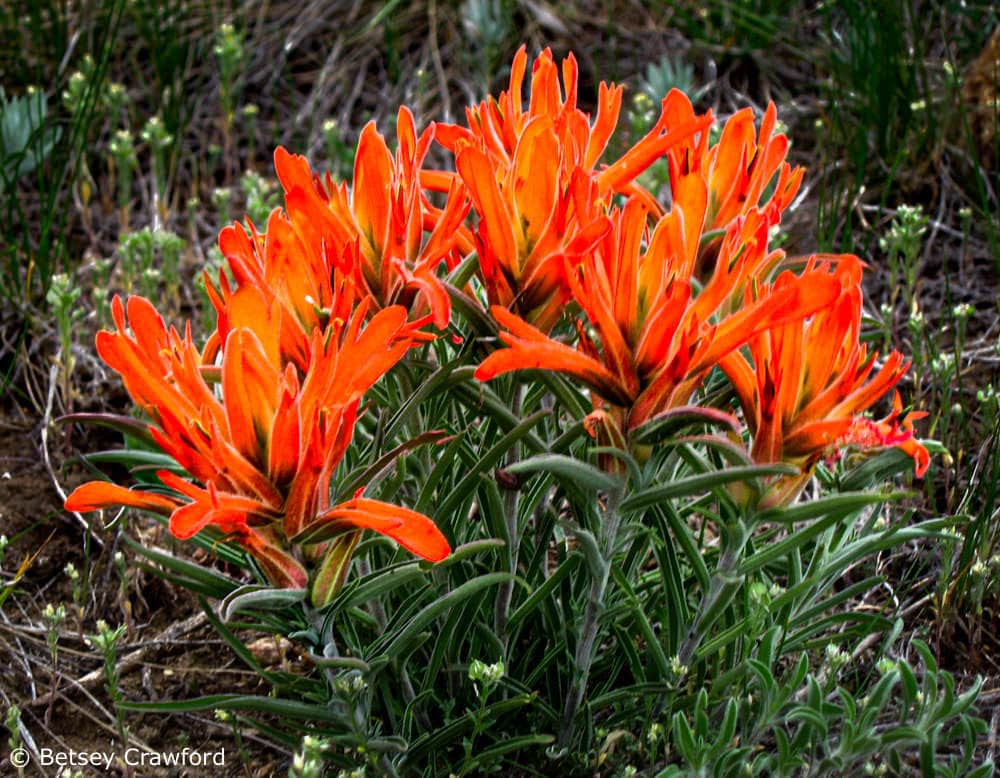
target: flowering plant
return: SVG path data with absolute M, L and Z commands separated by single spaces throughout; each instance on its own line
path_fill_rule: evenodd
M 65 508 L 83 512 L 121 504 L 163 514 L 179 540 L 212 530 L 243 548 L 273 588 L 308 589 L 312 608 L 328 614 L 305 630 L 319 655 L 368 674 L 393 664 L 407 689 L 406 657 L 426 640 L 427 684 L 464 659 L 443 643 L 425 633 L 432 623 L 453 637 L 464 613 L 492 636 L 487 643 L 522 680 L 505 689 L 498 711 L 532 703 L 533 663 L 556 665 L 570 677 L 548 688 L 542 720 L 558 731 L 555 756 L 579 743 L 580 721 L 595 668 L 663 701 L 698 663 L 707 674 L 713 651 L 732 646 L 731 669 L 756 647 L 739 643 L 740 631 L 760 622 L 764 592 L 790 587 L 774 607 L 791 624 L 822 607 L 822 594 L 859 553 L 819 549 L 817 534 L 883 497 L 864 493 L 800 501 L 807 483 L 835 467 L 842 450 L 899 449 L 923 476 L 930 461 L 897 392 L 891 413 L 877 422 L 865 414 L 903 378 L 908 364 L 897 351 L 880 360 L 861 340 L 863 262 L 851 255 L 786 256 L 770 239 L 804 178 L 786 159 L 788 144 L 769 105 L 757 130 L 749 108 L 732 115 L 714 143 L 712 112 L 700 116 L 679 90 L 666 95 L 651 129 L 627 148 L 615 137 L 623 89 L 601 83 L 594 118 L 579 106 L 576 59 L 570 54 L 559 66 L 548 49 L 534 60 L 526 103 L 527 50 L 514 58 L 508 90 L 466 111 L 466 125 L 430 124 L 421 131 L 408 108 L 398 110 L 395 152 L 372 122 L 361 131 L 352 183 L 315 174 L 306 160 L 279 147 L 273 160 L 286 199 L 260 232 L 250 221 L 223 228 L 218 242 L 229 268 L 207 281 L 216 327 L 203 338 L 167 327 L 150 301 L 135 297 L 113 305 L 115 330 L 98 334 L 97 349 L 148 418 L 148 437 L 173 464 L 140 490 L 95 480 L 71 493 Z M 359 550 L 364 530 L 374 530 L 431 563 L 451 558 L 422 589 L 398 600 L 394 617 L 378 600 L 368 620 L 343 629 L 351 657 L 341 658 L 330 620 L 411 579 L 391 565 L 372 572 L 368 548 Z M 666 593 L 651 598 L 656 628 L 637 604 L 649 565 L 660 568 Z M 669 169 L 669 194 L 644 189 L 639 175 L 663 158 Z M 453 170 L 427 166 L 433 143 L 453 156 Z M 599 663 L 602 633 L 628 659 Z M 584 604 L 572 619 L 543 602 L 547 597 Z M 410 690 L 406 720 L 432 720 Z M 364 683 L 328 689 L 356 705 Z M 680 435 L 693 424 L 723 429 L 722 435 Z M 852 539 L 846 525 L 824 541 L 831 549 Z M 412 760 L 438 742 L 426 734 L 407 754 Z M 486 732 L 485 698 L 474 718 L 476 735 Z M 804 578 L 803 557 L 811 552 L 817 568 Z M 490 608 L 480 598 L 494 585 L 498 596 Z M 357 582 L 344 587 L 358 554 Z M 434 439 L 434 451 L 406 457 Z M 789 632 L 790 646 L 812 634 Z

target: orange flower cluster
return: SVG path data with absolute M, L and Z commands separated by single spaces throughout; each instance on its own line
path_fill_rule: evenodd
M 211 294 L 219 322 L 203 351 L 194 346 L 189 325 L 183 336 L 166 326 L 150 302 L 140 297 L 114 301 L 115 332 L 99 332 L 96 346 L 101 357 L 122 376 L 130 395 L 154 422 L 149 429 L 155 441 L 190 477 L 163 470 L 157 474 L 168 491 L 132 490 L 102 481 L 83 484 L 67 498 L 67 510 L 88 511 L 123 504 L 168 515 L 171 533 L 184 540 L 211 525 L 246 548 L 273 584 L 291 588 L 310 587 L 314 605 L 324 605 L 342 586 L 352 551 L 366 528 L 382 533 L 425 559 L 438 562 L 451 552 L 446 538 L 426 515 L 357 494 L 340 504 L 330 505 L 332 478 L 351 441 L 361 396 L 406 354 L 409 348 L 431 337 L 420 329 L 430 317 L 408 321 L 408 310 L 397 304 L 373 312 L 374 294 L 359 294 L 353 273 L 340 270 L 337 257 L 308 242 L 310 223 L 275 211 L 263 236 L 238 226 L 225 229 L 219 239 L 235 281 L 234 289 L 224 274 Z
M 664 98 L 654 129 L 613 163 L 598 171 L 595 164 L 617 122 L 621 92 L 602 83 L 595 125 L 576 108 L 576 67 L 571 55 L 563 64 L 563 95 L 549 51 L 535 61 L 528 112 L 522 110 L 520 90 L 524 70 L 523 49 L 515 60 L 509 92 L 468 112 L 469 128 L 450 128 L 442 143 L 454 151 L 459 175 L 470 190 L 479 220 L 476 238 L 486 290 L 506 348 L 492 353 L 475 372 L 480 381 L 527 367 L 568 373 L 593 388 L 596 416 L 589 428 L 615 427 L 608 440 L 621 441 L 655 417 L 690 403 L 709 372 L 720 366 L 731 378 L 750 428 L 754 461 L 796 463 L 808 474 L 818 460 L 843 446 L 898 447 L 914 457 L 918 476 L 927 468 L 928 452 L 913 438 L 914 413 L 899 421 L 899 409 L 882 422 L 871 422 L 860 415 L 898 382 L 907 367 L 895 352 L 872 380 L 875 360 L 859 342 L 861 263 L 854 257 L 813 258 L 796 274 L 781 251 L 769 249 L 769 235 L 799 190 L 804 171 L 787 163 L 788 138 L 776 131 L 776 110 L 769 104 L 758 132 L 749 108 L 727 120 L 716 143 L 710 143 L 711 114 L 697 116 L 689 100 L 676 89 Z M 667 212 L 634 180 L 661 155 L 669 161 L 671 203 Z M 577 336 L 567 343 L 549 336 L 553 325 L 568 305 L 579 314 L 572 318 Z
M 762 332 L 748 342 L 749 361 L 740 351 L 729 354 L 719 363 L 730 379 L 738 397 L 753 438 L 753 460 L 760 462 L 788 462 L 803 465 L 807 470 L 824 452 L 852 444 L 863 447 L 897 446 L 914 459 L 916 475 L 922 476 L 929 465 L 929 453 L 913 437 L 912 422 L 927 414 L 913 411 L 900 421 L 901 401 L 896 392 L 892 414 L 878 423 L 857 415 L 898 383 L 908 366 L 899 352 L 892 352 L 877 372 L 865 346 L 859 344 L 861 317 L 861 262 L 854 256 L 845 256 L 835 263 L 811 263 L 808 273 L 820 273 L 835 281 L 839 291 L 834 301 L 807 320 L 789 322 Z M 788 280 L 780 277 L 774 286 L 777 292 Z
M 768 238 L 799 189 L 803 173 L 786 163 L 787 137 L 778 133 L 772 104 L 757 131 L 749 108 L 728 119 L 716 144 L 709 141 L 713 115 L 696 115 L 689 100 L 676 89 L 662 100 L 660 115 L 649 132 L 607 164 L 601 164 L 618 123 L 623 89 L 601 83 L 594 120 L 578 106 L 576 61 L 571 54 L 558 66 L 547 49 L 533 62 L 527 106 L 523 98 L 528 59 L 523 47 L 514 58 L 508 91 L 467 111 L 467 126 L 431 124 L 420 134 L 407 107 L 398 112 L 394 153 L 371 122 L 360 134 L 352 185 L 314 174 L 305 160 L 280 148 L 275 153 L 276 172 L 285 192 L 285 208 L 272 213 L 262 234 L 251 224 L 225 227 L 218 241 L 231 271 L 209 284 L 218 324 L 202 349 L 167 325 L 142 297 L 114 304 L 115 331 L 98 334 L 97 351 L 123 378 L 130 395 L 152 420 L 151 435 L 187 475 L 159 472 L 164 489 L 135 491 L 101 481 L 83 485 L 65 504 L 77 512 L 124 504 L 168 514 L 173 534 L 186 539 L 211 524 L 243 545 L 277 586 L 311 586 L 315 603 L 326 603 L 341 585 L 362 529 L 379 531 L 426 559 L 441 560 L 451 551 L 429 517 L 359 495 L 331 506 L 331 480 L 352 439 L 361 396 L 413 348 L 433 337 L 424 327 L 446 328 L 451 320 L 451 299 L 443 275 L 476 252 L 479 284 L 507 347 L 492 352 L 475 371 L 480 381 L 528 367 L 572 374 L 593 390 L 596 417 L 623 446 L 641 426 L 694 400 L 707 375 L 717 367 L 730 378 L 748 427 L 755 462 L 794 462 L 807 477 L 816 461 L 844 446 L 897 447 L 914 457 L 918 476 L 927 469 L 928 453 L 913 437 L 913 412 L 901 419 L 899 399 L 891 416 L 875 422 L 860 415 L 897 383 L 907 367 L 895 352 L 879 368 L 860 341 L 861 262 L 851 256 L 811 258 L 796 271 Z M 636 180 L 651 164 L 665 157 L 670 171 L 670 205 L 666 210 Z M 435 141 L 454 155 L 455 172 L 425 169 L 427 153 Z M 552 336 L 568 320 L 575 335 L 563 341 Z

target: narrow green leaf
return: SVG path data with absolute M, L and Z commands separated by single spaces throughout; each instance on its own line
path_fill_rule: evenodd
M 654 630 L 646 614 L 643 606 L 630 583 L 617 565 L 611 565 L 611 573 L 616 583 L 629 602 L 632 618 L 645 639 L 647 649 L 658 672 L 658 680 L 665 681 L 672 679 L 670 663 L 665 654 L 659 639 Z
M 809 542 L 850 513 L 850 509 L 837 509 L 810 524 L 796 529 L 781 541 L 764 547 L 744 560 L 739 569 L 741 574 L 746 575 L 756 571 L 775 560 L 780 559 Z
M 496 465 L 508 450 L 516 443 L 528 437 L 532 428 L 551 414 L 546 410 L 541 410 L 532 414 L 519 423 L 493 446 L 481 455 L 476 463 L 442 502 L 435 512 L 441 516 L 451 516 L 468 496 L 469 497 L 478 485 L 481 475 Z
M 157 446 L 150 432 L 148 423 L 139 420 L 129 416 L 107 413 L 74 413 L 58 417 L 55 421 L 59 423 L 91 423 L 110 428 L 136 439 L 149 446 Z
M 516 752 L 524 749 L 549 745 L 555 741 L 555 736 L 544 734 L 533 734 L 507 738 L 496 744 L 488 747 L 476 749 L 471 766 L 481 765 L 488 768 L 493 761 L 507 753 Z
M 632 440 L 641 445 L 652 445 L 674 437 L 682 430 L 696 425 L 723 426 L 737 434 L 740 430 L 739 424 L 732 415 L 718 409 L 695 406 L 685 406 L 666 411 L 653 417 L 632 431 Z
M 504 548 L 506 544 L 503 540 L 496 538 L 486 538 L 481 540 L 471 541 L 463 544 L 454 549 L 448 557 L 440 562 L 433 563 L 434 569 L 443 569 L 488 551 L 494 551 Z
M 798 472 L 795 468 L 785 465 L 754 465 L 756 466 L 735 467 L 703 473 L 676 480 L 670 483 L 641 490 L 623 501 L 621 508 L 624 512 L 640 511 L 670 499 L 704 493 L 731 482 L 746 481 L 773 475 L 788 475 Z
M 457 311 L 478 337 L 486 337 L 495 336 L 497 329 L 497 324 L 478 301 L 451 283 L 445 282 L 445 287 L 452 301 L 453 309 Z
M 467 582 L 430 603 L 398 630 L 386 635 L 374 645 L 369 659 L 382 655 L 397 659 L 402 658 L 408 643 L 412 640 L 438 617 L 460 602 L 488 588 L 510 580 L 518 580 L 509 573 L 493 573 L 478 577 Z
M 214 598 L 221 599 L 227 596 L 240 587 L 240 582 L 230 578 L 212 569 L 180 559 L 164 551 L 146 547 L 132 539 L 126 534 L 122 534 L 122 540 L 132 551 L 174 573 L 177 580 L 182 581 L 191 581 L 200 585 Z
M 885 484 L 895 475 L 911 471 L 913 467 L 913 459 L 907 454 L 894 447 L 885 450 L 876 455 L 867 458 L 860 464 L 841 476 L 838 485 L 841 490 L 850 492 L 863 490 L 878 484 Z
M 577 542 L 580 550 L 588 565 L 592 577 L 596 579 L 602 578 L 606 573 L 609 563 L 603 556 L 597 540 L 593 533 L 584 528 L 574 525 L 567 528 Z
M 656 507 L 652 512 L 653 517 L 657 520 L 661 528 L 661 541 L 666 544 L 671 544 L 671 536 L 680 545 L 703 593 L 710 588 L 711 575 L 703 555 L 694 538 L 692 528 L 681 516 L 673 504 L 668 502 Z
M 837 494 L 814 500 L 808 500 L 786 508 L 778 508 L 763 512 L 756 518 L 760 523 L 779 522 L 789 525 L 815 520 L 832 513 L 846 515 L 870 505 L 901 499 L 907 495 L 899 492 L 887 494 L 864 492 L 850 492 Z
M 588 490 L 614 490 L 622 487 L 620 479 L 610 475 L 591 465 L 571 457 L 559 454 L 540 454 L 510 465 L 504 469 L 514 473 L 531 473 L 541 471 L 550 473 L 558 477 L 565 478 Z
M 133 712 L 160 713 L 178 713 L 217 709 L 251 711 L 266 713 L 282 718 L 292 718 L 331 722 L 337 722 L 341 719 L 330 711 L 326 706 L 264 696 L 227 694 L 200 697 L 188 700 L 167 702 L 118 702 L 118 708 Z
M 582 558 L 580 554 L 570 554 L 536 590 L 529 595 L 526 599 L 511 615 L 508 621 L 509 629 L 513 630 L 521 621 L 531 615 L 542 602 L 548 600 L 562 580 L 576 570 Z
M 357 670 L 366 675 L 371 672 L 372 666 L 360 658 L 354 657 L 326 657 L 310 656 L 311 660 L 320 668 L 329 669 Z
M 122 464 L 132 470 L 146 469 L 165 470 L 180 474 L 187 473 L 170 455 L 157 452 L 134 449 L 120 449 L 89 453 L 82 457 L 90 462 Z
M 466 442 L 467 431 L 463 430 L 450 441 L 441 453 L 437 457 L 433 468 L 423 483 L 414 509 L 421 513 L 427 513 L 436 495 L 436 489 L 442 478 L 454 465 L 459 450 Z
M 305 589 L 289 589 L 277 588 L 259 585 L 244 585 L 233 591 L 224 598 L 219 606 L 219 613 L 223 621 L 229 622 L 236 613 L 253 609 L 266 610 L 280 610 L 304 601 L 307 593 Z
M 474 366 L 462 365 L 458 359 L 438 368 L 433 374 L 421 382 L 412 394 L 408 397 L 388 423 L 385 430 L 385 437 L 389 440 L 397 439 L 406 423 L 418 410 L 421 404 L 438 393 L 450 390 L 461 384 L 473 381 Z
M 906 725 L 899 725 L 888 728 L 881 736 L 881 740 L 885 743 L 892 743 L 892 744 L 904 742 L 919 743 L 923 740 L 923 733 L 915 727 Z
M 523 419 L 512 411 L 508 400 L 499 396 L 489 385 L 481 382 L 469 382 L 456 385 L 455 392 L 465 397 L 471 408 L 478 410 L 492 418 L 501 428 L 509 432 L 514 431 L 528 419 Z M 531 450 L 538 452 L 547 450 L 547 446 L 529 430 L 526 434 L 518 435 Z M 547 409 L 543 409 L 535 413 L 544 413 Z
M 414 438 L 403 443 L 386 453 L 370 466 L 355 475 L 352 475 L 346 484 L 339 488 L 339 493 L 346 495 L 354 495 L 359 488 L 368 486 L 378 482 L 389 469 L 399 456 L 420 446 L 439 441 L 446 436 L 446 432 L 442 430 L 433 430 L 421 434 Z
M 498 721 L 505 715 L 535 703 L 535 694 L 521 694 L 488 705 L 483 709 L 481 719 L 479 711 L 470 711 L 449 723 L 419 737 L 412 742 L 404 761 L 405 765 L 422 765 L 428 752 L 457 744 L 460 740 L 461 736 L 474 727 L 477 720 L 486 720 Z
M 412 582 L 425 579 L 426 575 L 417 561 L 407 561 L 376 572 L 363 578 L 355 580 L 343 588 L 330 605 L 330 613 L 337 613 L 347 609 L 381 597 L 386 594 Z
M 465 286 L 472 278 L 478 270 L 479 265 L 477 252 L 472 252 L 459 263 L 455 268 L 451 270 L 447 276 L 447 283 L 459 288 Z
M 694 767 L 698 761 L 698 750 L 696 746 L 692 731 L 686 717 L 683 712 L 674 713 L 672 730 L 675 742 L 684 759 L 689 767 Z

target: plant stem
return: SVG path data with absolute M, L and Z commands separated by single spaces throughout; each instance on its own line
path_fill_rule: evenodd
M 599 620 L 604 608 L 604 601 L 620 520 L 618 509 L 619 493 L 609 494 L 607 505 L 601 516 L 601 553 L 603 561 L 599 574 L 593 576 L 574 659 L 577 670 L 563 714 L 558 744 L 560 749 L 564 750 L 569 748 L 574 730 L 573 726 L 575 718 L 581 707 L 585 696 L 594 655 L 594 649 L 599 629 Z
M 519 493 L 512 490 L 505 495 L 505 521 L 507 533 L 509 540 L 509 560 L 508 571 L 513 576 L 517 572 L 519 548 L 520 544 L 518 515 Z M 495 632 L 504 647 L 504 660 L 508 659 L 506 655 L 509 638 L 507 631 L 507 623 L 509 618 L 513 592 L 513 577 L 501 583 L 498 588 L 495 621 Z
M 678 663 L 684 667 L 689 667 L 699 646 L 710 628 L 725 609 L 742 583 L 742 576 L 737 574 L 747 536 L 746 530 L 742 530 L 734 535 L 729 535 L 729 541 L 720 556 L 708 590 L 704 595 L 696 617 L 689 630 L 686 638 L 678 653 Z
M 507 652 L 509 639 L 507 628 L 512 601 L 514 583 L 513 576 L 517 574 L 520 543 L 519 507 L 519 490 L 512 488 L 505 494 L 504 507 L 504 517 L 508 546 L 508 570 L 511 574 L 511 579 L 503 582 L 498 587 L 495 611 L 495 632 L 503 647 L 503 661 L 508 660 Z M 512 401 L 511 410 L 516 415 L 520 415 L 524 392 L 524 384 L 518 383 Z M 515 462 L 520 458 L 521 447 L 517 442 L 510 453 Z

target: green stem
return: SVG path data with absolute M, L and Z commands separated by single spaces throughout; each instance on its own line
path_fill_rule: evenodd
M 508 539 L 509 558 L 508 569 L 512 576 L 517 572 L 519 549 L 520 544 L 518 514 L 519 495 L 517 491 L 511 490 L 505 496 L 505 520 Z M 507 627 L 512 602 L 513 588 L 513 578 L 501 583 L 498 589 L 495 622 L 495 632 L 504 647 L 504 655 L 503 659 L 507 659 L 507 649 L 509 638 Z
M 696 617 L 678 654 L 678 661 L 681 666 L 689 667 L 699 646 L 712 626 L 730 604 L 735 593 L 739 591 L 743 581 L 743 576 L 739 575 L 738 570 L 747 538 L 747 532 L 742 528 L 734 533 L 726 533 L 729 541 L 721 554 L 708 590 L 704 595 Z
M 495 611 L 495 632 L 504 649 L 503 660 L 508 660 L 507 651 L 509 639 L 507 628 L 512 602 L 514 584 L 513 577 L 517 573 L 520 542 L 519 507 L 519 490 L 512 488 L 506 493 L 504 502 L 505 512 L 504 516 L 508 547 L 508 570 L 511 574 L 511 579 L 503 582 L 498 587 Z M 513 414 L 519 417 L 524 395 L 524 384 L 518 383 L 514 393 L 511 408 Z M 511 456 L 515 462 L 520 458 L 521 446 L 518 442 L 512 449 Z
M 601 518 L 601 554 L 603 558 L 600 572 L 593 577 L 574 659 L 577 670 L 563 713 L 558 744 L 561 751 L 569 748 L 574 732 L 574 721 L 584 701 L 594 656 L 594 648 L 598 635 L 600 617 L 604 609 L 604 601 L 620 520 L 618 509 L 619 494 L 615 493 L 608 496 L 608 503 Z

